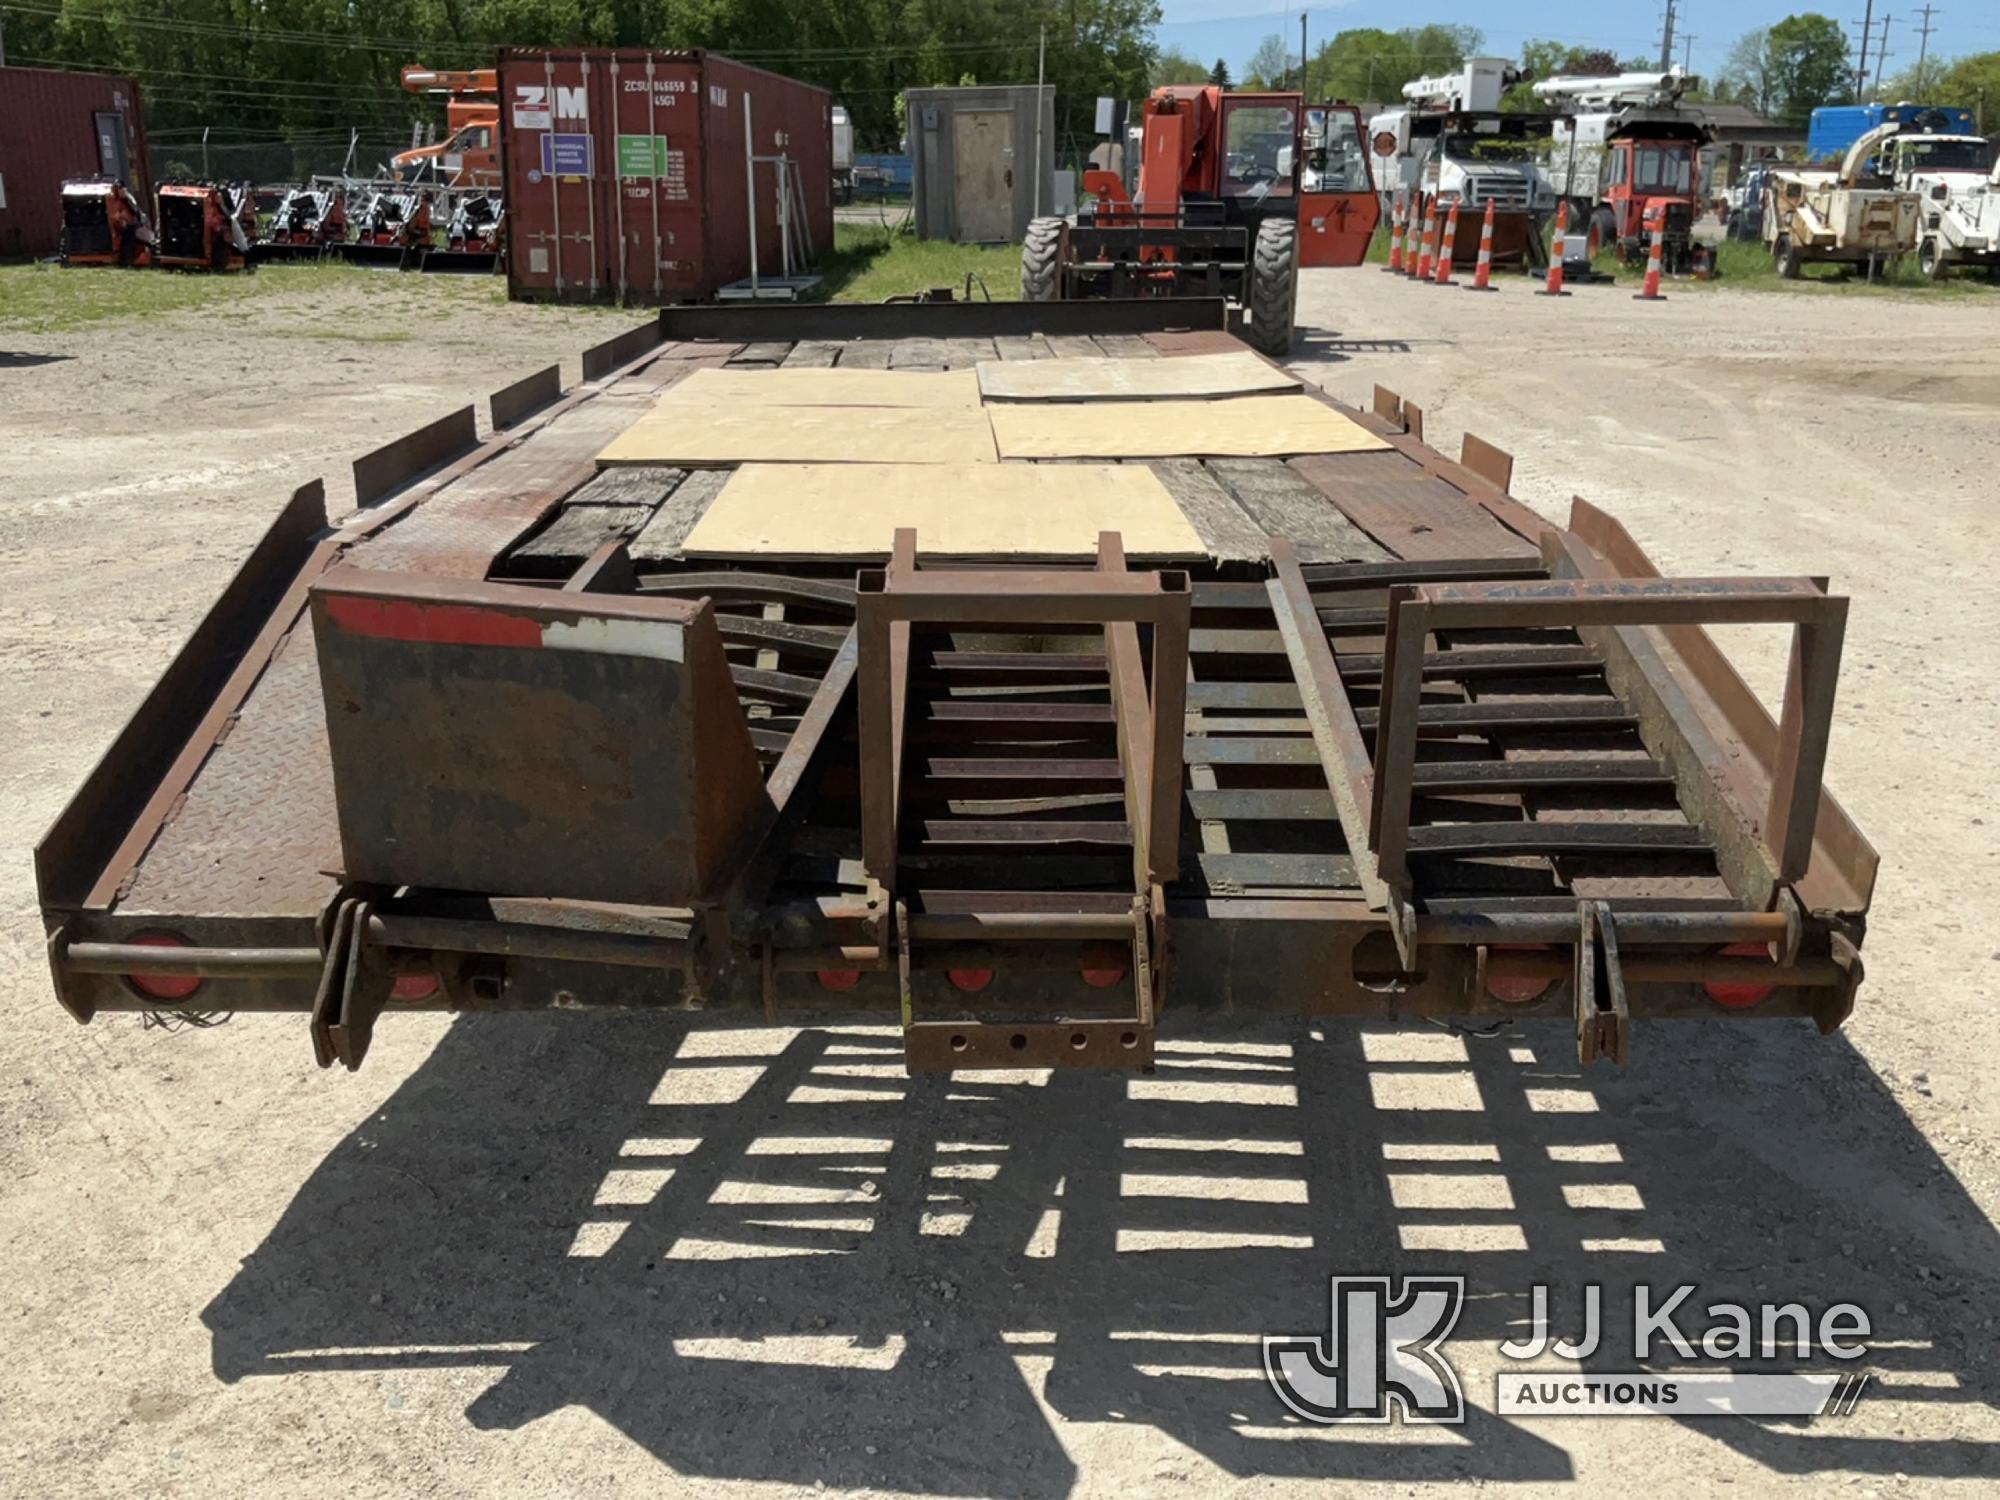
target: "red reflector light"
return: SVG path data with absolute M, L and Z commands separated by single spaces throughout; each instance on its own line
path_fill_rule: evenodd
M 429 998 L 440 989 L 440 980 L 435 973 L 414 973 L 396 976 L 391 985 L 391 998 L 400 1001 L 419 1001 Z
M 976 993 L 988 987 L 994 978 L 994 971 L 981 969 L 950 969 L 946 971 L 948 981 L 957 990 L 967 993 Z
M 820 970 L 816 972 L 818 980 L 822 987 L 830 991 L 841 992 L 850 991 L 857 986 L 861 978 L 861 970 Z
M 1540 998 L 1555 981 L 1550 977 L 1489 975 L 1486 984 L 1487 993 L 1495 999 L 1507 1004 L 1525 1004 Z M 1505 953 L 1544 952 L 1550 951 L 1547 944 L 1529 944 L 1525 945 L 1497 945 L 1489 948 L 1489 955 Z
M 1092 988 L 1103 989 L 1112 987 L 1123 982 L 1129 971 L 1123 968 L 1116 969 L 1088 969 L 1081 971 L 1084 982 Z
M 1742 982 L 1706 981 L 1703 986 L 1705 993 L 1717 1004 L 1730 1009 L 1747 1009 L 1755 1006 L 1770 996 L 1776 986 Z M 1769 954 L 1765 944 L 1746 942 L 1729 945 L 1720 950 L 1722 957 L 1768 959 Z
M 188 999 L 198 991 L 204 982 L 200 976 L 136 972 L 125 976 L 129 985 L 143 997 L 166 1002 L 178 1002 Z M 130 941 L 136 945 L 171 949 L 190 946 L 184 939 L 170 935 L 154 933 L 135 936 Z

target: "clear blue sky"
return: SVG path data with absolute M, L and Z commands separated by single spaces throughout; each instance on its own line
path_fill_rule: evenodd
M 1665 0 L 1520 0 L 1498 8 L 1489 0 L 1431 0 L 1400 15 L 1379 0 L 1366 4 L 1307 6 L 1309 43 L 1313 49 L 1342 29 L 1374 26 L 1388 29 L 1430 23 L 1470 25 L 1482 30 L 1490 55 L 1517 55 L 1524 40 L 1543 38 L 1608 49 L 1621 56 L 1658 56 Z M 1239 75 L 1264 36 L 1279 32 L 1297 52 L 1300 7 L 1283 9 L 1251 0 L 1161 0 L 1164 19 L 1156 34 L 1161 47 L 1173 47 L 1208 63 L 1222 56 Z M 1693 37 L 1692 72 L 1715 75 L 1732 43 L 1746 31 L 1769 24 L 1795 11 L 1816 10 L 1840 20 L 1857 39 L 1864 0 L 1791 0 L 1677 0 L 1677 35 Z M 1946 56 L 2000 49 L 2000 13 L 1991 0 L 1949 0 L 1932 15 L 1931 52 Z M 1917 57 L 1919 0 L 1875 0 L 1878 20 L 1885 9 L 1893 15 L 1888 38 L 1890 73 Z M 1676 40 L 1675 59 L 1682 57 L 1682 43 Z

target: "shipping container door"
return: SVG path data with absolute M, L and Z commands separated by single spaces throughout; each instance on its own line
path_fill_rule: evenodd
M 614 291 L 622 300 L 651 303 L 685 300 L 701 294 L 703 270 L 701 174 L 703 160 L 699 70 L 690 63 L 628 52 L 614 56 L 608 81 L 616 104 L 609 113 L 615 129 L 609 143 Z
M 608 108 L 600 70 L 576 55 L 511 55 L 502 80 L 503 133 L 506 141 L 510 240 L 510 276 L 517 291 L 530 296 L 584 301 L 602 292 L 604 277 L 598 186 L 605 171 L 592 125 L 593 114 Z

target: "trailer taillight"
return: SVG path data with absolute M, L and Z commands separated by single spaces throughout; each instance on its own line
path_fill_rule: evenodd
M 1540 998 L 1555 981 L 1549 977 L 1489 975 L 1486 982 L 1487 993 L 1495 999 L 1508 1004 L 1525 1004 Z M 1489 954 L 1533 952 L 1548 952 L 1549 944 L 1527 944 L 1523 945 L 1495 945 L 1489 949 Z
M 1707 981 L 1703 986 L 1705 993 L 1717 1004 L 1730 1009 L 1746 1009 L 1756 1006 L 1772 994 L 1775 986 L 1743 982 Z M 1768 959 L 1769 954 L 1765 945 L 1751 942 L 1728 945 L 1719 951 L 1723 957 Z
M 391 996 L 394 1000 L 408 1002 L 420 1001 L 430 998 L 439 990 L 441 982 L 436 974 L 427 972 L 396 975 L 391 986 Z
M 165 1002 L 176 1003 L 192 997 L 205 982 L 200 976 L 143 972 L 134 972 L 124 976 L 131 988 L 146 998 Z M 191 946 L 184 938 L 164 933 L 147 933 L 135 936 L 130 940 L 134 945 L 172 949 Z
M 1081 971 L 1084 982 L 1092 988 L 1103 989 L 1110 988 L 1123 982 L 1129 971 L 1123 968 L 1114 969 L 1086 969 Z
M 861 970 L 817 970 L 816 975 L 821 986 L 828 991 L 845 992 L 854 989 L 861 980 Z
M 994 971 L 987 969 L 948 969 L 945 974 L 952 987 L 963 993 L 976 993 L 982 991 L 990 985 L 994 977 Z

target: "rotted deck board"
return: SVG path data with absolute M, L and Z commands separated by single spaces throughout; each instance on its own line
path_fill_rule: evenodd
M 1290 537 L 1302 563 L 1389 561 L 1392 554 L 1350 521 L 1321 490 L 1279 458 L 1213 458 L 1205 461 L 1208 473 L 1232 495 L 1244 512 L 1270 536 Z M 1342 455 L 1328 462 L 1338 463 L 1349 455 Z

